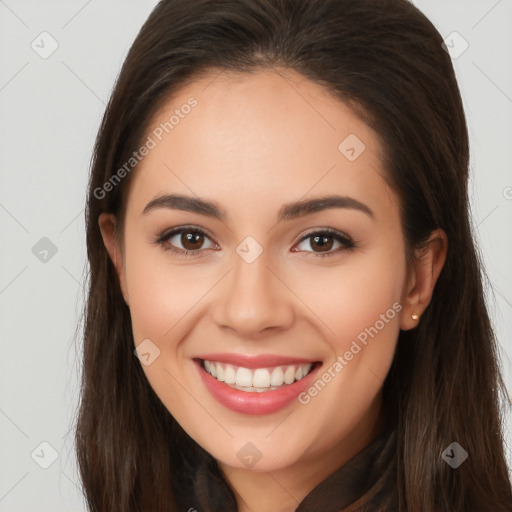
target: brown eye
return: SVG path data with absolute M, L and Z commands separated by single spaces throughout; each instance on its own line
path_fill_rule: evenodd
M 334 243 L 332 235 L 325 235 L 319 236 L 318 235 L 311 237 L 310 245 L 314 250 L 318 250 L 320 252 L 324 252 L 329 251 L 332 247 Z
M 198 232 L 182 232 L 181 234 L 180 241 L 182 245 L 185 250 L 196 250 L 200 249 L 205 239 L 204 235 Z
M 355 246 L 354 242 L 347 236 L 333 230 L 328 229 L 321 231 L 313 232 L 302 238 L 298 246 L 300 251 L 311 252 L 319 256 L 328 256 L 337 254 L 345 250 L 354 248 Z M 335 243 L 340 244 L 333 250 L 332 250 Z M 308 246 L 309 246 L 312 250 L 308 250 Z
M 202 230 L 183 227 L 183 228 L 175 229 L 160 236 L 156 243 L 162 245 L 165 250 L 169 250 L 176 253 L 184 255 L 191 255 L 200 254 L 202 250 L 209 249 L 215 246 L 207 235 Z M 207 247 L 203 247 L 208 240 L 211 244 Z

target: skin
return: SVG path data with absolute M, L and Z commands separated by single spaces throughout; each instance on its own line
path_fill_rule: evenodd
M 218 73 L 205 76 L 176 93 L 154 117 L 149 132 L 193 96 L 199 103 L 143 160 L 130 182 L 124 228 L 119 239 L 115 235 L 116 217 L 102 213 L 99 223 L 106 247 L 117 269 L 124 298 L 131 311 L 134 345 L 148 338 L 160 349 L 160 355 L 143 370 L 159 398 L 190 436 L 215 457 L 235 493 L 240 511 L 293 511 L 308 492 L 367 445 L 380 431 L 382 416 L 382 385 L 393 358 L 399 331 L 413 328 L 419 323 L 410 316 L 426 309 L 446 255 L 446 235 L 436 230 L 422 255 L 408 268 L 399 212 L 399 199 L 385 181 L 379 137 L 327 90 L 290 70 L 277 68 L 248 74 Z M 305 406 L 297 401 L 272 414 L 257 416 L 233 412 L 217 402 L 203 385 L 191 358 L 200 353 L 225 352 L 248 354 L 276 353 L 321 361 L 326 369 L 348 350 L 357 335 L 374 324 L 396 302 L 403 309 Z M 370 208 L 374 217 L 350 208 L 325 209 L 299 218 L 277 222 L 277 213 L 284 203 L 335 193 L 356 199 Z M 216 201 L 226 213 L 225 221 L 170 208 L 157 208 L 143 215 L 144 207 L 159 194 L 179 193 Z M 207 233 L 194 258 L 176 255 L 164 247 L 188 248 L 179 234 L 163 246 L 154 242 L 164 230 L 191 224 Z M 332 238 L 331 257 L 321 258 L 322 250 L 304 235 L 330 227 L 351 237 L 356 247 L 337 252 L 342 245 Z M 356 134 L 367 148 L 352 162 L 337 147 L 349 134 Z M 235 249 L 249 235 L 264 249 L 261 255 L 249 265 Z M 262 453 L 259 461 L 249 469 L 236 454 L 249 441 Z

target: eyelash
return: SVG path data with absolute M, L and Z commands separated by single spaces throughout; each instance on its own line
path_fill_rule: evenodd
M 185 232 L 204 235 L 205 237 L 210 238 L 203 230 L 192 226 L 184 226 L 161 234 L 155 242 L 156 244 L 161 245 L 164 250 L 167 250 L 184 257 L 197 257 L 202 250 L 193 251 L 176 248 L 172 246 L 167 247 L 163 244 L 177 234 L 180 234 Z M 318 257 L 322 257 L 323 258 L 332 256 L 346 250 L 351 250 L 356 247 L 355 243 L 347 236 L 331 228 L 323 228 L 325 229 L 310 232 L 300 239 L 298 244 L 316 235 L 330 235 L 337 241 L 341 243 L 344 247 L 324 253 L 317 253 L 313 251 L 304 251 L 313 253 Z M 294 251 L 298 252 L 302 251 Z

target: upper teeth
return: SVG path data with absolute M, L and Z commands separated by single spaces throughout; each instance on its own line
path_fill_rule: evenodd
M 296 365 L 289 365 L 266 368 L 249 369 L 244 367 L 239 367 L 228 364 L 204 360 L 204 366 L 207 372 L 220 381 L 232 386 L 247 388 L 254 388 L 257 392 L 263 388 L 274 388 L 286 384 L 290 384 L 297 380 L 301 379 L 308 374 L 312 367 L 311 363 Z

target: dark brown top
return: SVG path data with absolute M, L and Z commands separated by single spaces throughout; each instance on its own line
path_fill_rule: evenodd
M 392 437 L 389 432 L 383 432 L 361 451 L 314 488 L 302 501 L 297 508 L 296 512 L 353 512 L 390 512 L 395 509 L 387 503 L 385 498 L 389 493 L 389 472 L 383 471 L 389 463 L 390 446 L 392 442 Z
M 393 497 L 393 478 L 395 474 L 393 460 L 396 440 L 394 431 L 385 429 L 366 447 L 309 492 L 297 507 L 295 512 L 393 512 L 398 509 Z M 200 464 L 196 472 L 193 484 L 194 504 L 197 512 L 237 512 L 236 500 L 232 491 L 212 462 L 207 463 L 205 458 L 205 463 Z

